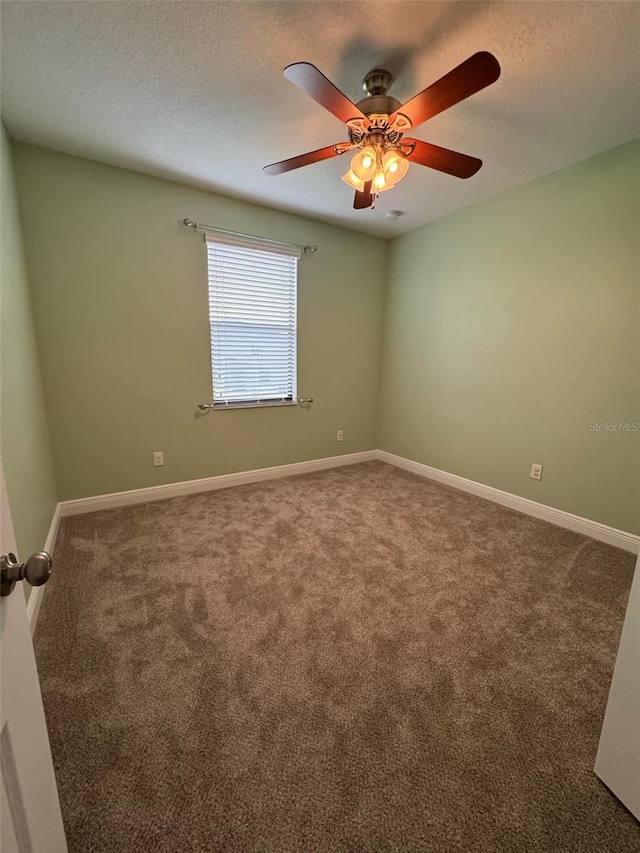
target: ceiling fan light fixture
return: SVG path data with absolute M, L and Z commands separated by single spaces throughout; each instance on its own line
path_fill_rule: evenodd
M 365 183 L 371 181 L 372 191 L 377 194 L 392 188 L 405 176 L 408 170 L 409 163 L 400 151 L 394 148 L 383 152 L 368 146 L 356 153 L 352 159 L 350 170 L 342 177 L 343 181 L 358 192 L 363 192 Z

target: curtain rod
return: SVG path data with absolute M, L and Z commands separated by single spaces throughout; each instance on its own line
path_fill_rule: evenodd
M 205 232 L 207 231 L 224 235 L 251 239 L 270 244 L 301 249 L 305 253 L 309 252 L 313 253 L 317 252 L 317 245 L 310 246 L 273 240 L 252 235 L 222 229 L 196 222 L 188 218 L 184 218 L 181 223 L 186 227 L 192 228 L 195 231 L 200 230 Z

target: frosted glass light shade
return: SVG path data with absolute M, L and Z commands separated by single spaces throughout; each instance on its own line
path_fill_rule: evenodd
M 355 174 L 351 168 L 341 179 L 355 190 L 362 192 L 364 189 L 364 181 L 359 179 Z
M 351 162 L 351 170 L 359 180 L 365 181 L 372 180 L 376 171 L 376 163 L 377 159 L 375 150 L 370 147 L 366 147 L 355 154 Z
M 388 150 L 383 156 L 382 161 L 382 165 L 386 188 L 391 188 L 405 176 L 408 170 L 409 164 L 407 160 L 396 150 Z

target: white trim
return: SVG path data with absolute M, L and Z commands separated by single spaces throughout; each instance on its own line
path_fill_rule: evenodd
M 32 587 L 27 604 L 27 617 L 32 637 L 34 634 L 42 602 L 45 586 Z M 50 527 L 43 549 L 53 556 L 58 532 L 61 515 L 61 504 L 58 503 L 54 511 Z
M 491 501 L 614 546 L 635 554 L 640 553 L 640 536 L 614 528 L 586 518 L 489 486 L 390 453 L 386 451 L 378 450 L 376 455 L 379 460 L 424 477 Z
M 66 516 L 131 505 L 257 482 L 272 479 L 286 477 L 374 460 L 378 458 L 378 451 L 370 450 L 272 467 L 144 488 L 60 502 L 59 506 L 61 516 Z

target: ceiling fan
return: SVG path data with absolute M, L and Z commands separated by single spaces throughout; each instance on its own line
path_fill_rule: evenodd
M 391 188 L 406 175 L 410 163 L 415 163 L 461 178 L 471 177 L 481 168 L 482 160 L 413 138 L 404 137 L 406 132 L 495 82 L 500 75 L 500 66 L 493 54 L 483 51 L 475 54 L 404 104 L 387 94 L 393 79 L 388 71 L 376 68 L 365 76 L 362 87 L 368 95 L 355 105 L 314 65 L 304 62 L 293 63 L 284 69 L 284 76 L 348 126 L 348 140 L 265 166 L 264 171 L 271 175 L 277 175 L 357 149 L 343 180 L 355 190 L 354 209 L 372 208 L 379 193 Z

